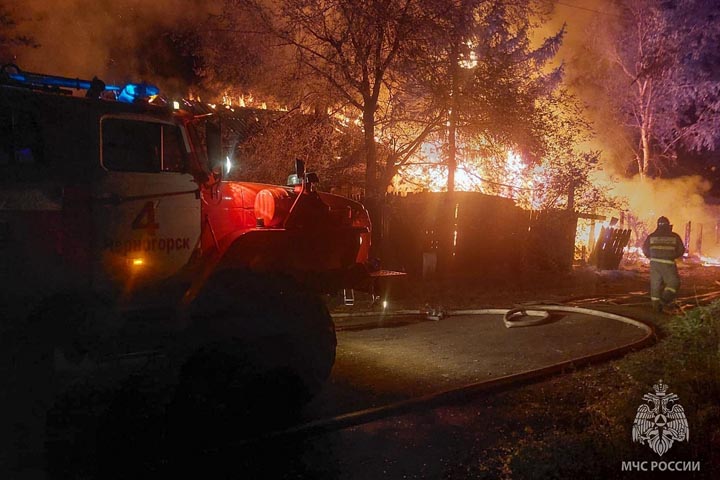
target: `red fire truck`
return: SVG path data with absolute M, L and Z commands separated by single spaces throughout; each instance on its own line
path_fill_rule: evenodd
M 318 179 L 298 161 L 289 186 L 279 186 L 224 180 L 221 132 L 212 115 L 194 115 L 178 103 L 161 99 L 156 88 L 146 84 L 106 85 L 97 78 L 89 81 L 25 72 L 13 65 L 3 67 L 0 77 L 0 233 L 1 329 L 10 361 L 2 366 L 21 382 L 41 384 L 46 374 L 48 389 L 93 372 L 123 370 L 122 364 L 141 365 L 140 359 L 165 358 L 180 373 L 174 378 L 179 388 L 226 392 L 235 386 L 246 387 L 241 377 L 249 372 L 283 380 L 286 398 L 293 401 L 310 398 L 331 372 L 336 344 L 333 322 L 318 293 L 368 285 L 367 263 L 371 228 L 367 212 L 360 203 L 316 190 Z M 238 379 L 215 376 L 211 365 L 235 363 Z

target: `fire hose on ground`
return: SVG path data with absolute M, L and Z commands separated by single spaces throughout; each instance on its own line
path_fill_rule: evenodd
M 642 338 L 611 349 L 559 362 L 543 367 L 465 385 L 460 387 L 420 396 L 378 407 L 370 408 L 304 423 L 281 431 L 270 432 L 255 438 L 240 442 L 240 445 L 284 439 L 317 435 L 356 426 L 391 417 L 409 413 L 416 410 L 465 401 L 485 393 L 498 392 L 523 385 L 587 365 L 620 357 L 630 352 L 651 345 L 655 340 L 655 329 L 651 323 L 604 311 L 575 306 L 538 304 L 510 309 L 477 309 L 448 311 L 442 316 L 473 315 L 503 315 L 503 322 L 507 328 L 529 327 L 547 322 L 552 313 L 572 313 L 621 322 L 640 329 L 645 333 Z M 426 312 L 418 310 L 402 310 L 386 315 L 421 315 Z M 378 312 L 366 312 L 359 314 L 340 314 L 335 317 L 377 316 Z

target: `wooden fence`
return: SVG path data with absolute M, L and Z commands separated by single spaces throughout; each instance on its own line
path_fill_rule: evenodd
M 589 263 L 596 266 L 600 269 L 608 270 L 617 269 L 623 256 L 624 250 L 630 239 L 631 231 L 628 229 L 619 229 L 607 227 L 602 227 L 597 241 L 589 259 Z
M 532 212 L 517 207 L 512 200 L 473 192 L 423 192 L 402 197 L 390 196 L 386 199 L 381 230 L 381 260 L 387 267 L 425 276 L 468 276 L 482 274 L 512 273 L 525 268 L 538 268 L 556 270 L 567 270 L 572 266 L 577 218 L 573 212 L 562 211 Z

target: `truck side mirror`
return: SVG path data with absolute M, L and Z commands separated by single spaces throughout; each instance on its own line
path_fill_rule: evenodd
M 223 168 L 222 159 L 223 158 L 222 151 L 222 145 L 221 128 L 219 124 L 208 121 L 206 124 L 206 141 L 207 157 L 211 170 L 215 173 L 222 172 Z
M 295 173 L 297 177 L 301 179 L 304 178 L 305 174 L 305 163 L 304 161 L 300 159 L 296 159 L 295 162 L 295 168 L 296 172 Z

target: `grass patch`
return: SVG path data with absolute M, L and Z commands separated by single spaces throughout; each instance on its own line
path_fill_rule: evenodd
M 513 444 L 501 444 L 475 450 L 467 472 L 476 478 L 561 479 L 580 477 L 584 480 L 595 479 L 630 478 L 638 473 L 621 472 L 621 461 L 701 461 L 701 472 L 681 472 L 677 478 L 720 478 L 720 301 L 669 319 L 659 326 L 660 341 L 655 345 L 610 363 L 581 370 L 570 376 L 555 379 L 539 387 L 535 386 L 513 393 L 505 400 L 521 406 L 535 401 L 535 409 L 522 415 L 526 430 L 533 433 L 513 439 Z M 661 458 L 646 445 L 632 442 L 632 425 L 643 395 L 651 391 L 660 378 L 669 386 L 669 392 L 676 393 L 688 419 L 690 433 L 688 441 L 676 442 Z M 509 409 L 504 413 L 509 417 L 521 415 L 516 411 Z

